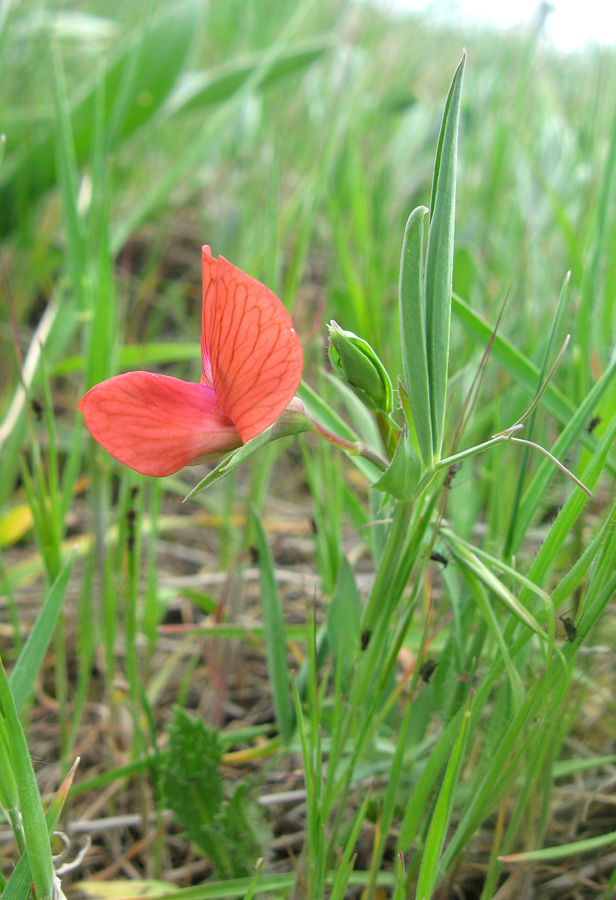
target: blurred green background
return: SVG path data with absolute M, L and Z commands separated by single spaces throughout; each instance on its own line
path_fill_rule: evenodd
M 7 144 L 0 174 L 0 224 L 6 269 L 25 346 L 53 293 L 58 293 L 67 318 L 76 312 L 75 286 L 59 278 L 72 226 L 82 230 L 84 241 L 99 241 L 126 275 L 139 275 L 140 285 L 127 279 L 117 292 L 118 316 L 128 342 L 161 336 L 157 314 L 151 311 L 148 276 L 163 294 L 178 292 L 182 265 L 198 270 L 197 243 L 205 242 L 273 286 L 297 312 L 303 336 L 319 325 L 323 312 L 371 339 L 396 371 L 395 342 L 387 340 L 394 307 L 400 238 L 409 209 L 427 199 L 442 98 L 463 45 L 469 53 L 461 138 L 455 288 L 474 308 L 491 316 L 508 292 L 510 301 L 503 324 L 511 338 L 534 351 L 556 301 L 567 269 L 571 269 L 574 302 L 581 302 L 585 270 L 600 240 L 603 262 L 594 285 L 592 323 L 599 366 L 604 365 L 613 329 L 614 271 L 607 264 L 614 235 L 606 170 L 613 141 L 614 53 L 596 50 L 568 58 L 539 48 L 540 24 L 521 35 L 433 30 L 422 18 L 389 18 L 372 5 L 342 3 L 232 2 L 224 3 L 127 3 L 111 8 L 106 4 L 45 4 L 25 2 L 10 8 L 0 24 L 1 120 Z M 199 309 L 171 301 L 156 304 L 177 321 L 165 322 L 165 335 L 195 333 Z M 73 142 L 71 173 L 58 172 L 59 122 L 63 116 Z M 1 359 L 4 406 L 16 377 L 12 352 Z M 76 208 L 73 226 L 57 182 L 72 179 Z M 93 235 L 96 202 L 109 210 L 107 237 Z M 174 253 L 179 271 L 168 265 L 162 286 L 153 270 Z M 3 334 L 12 342 L 4 317 Z

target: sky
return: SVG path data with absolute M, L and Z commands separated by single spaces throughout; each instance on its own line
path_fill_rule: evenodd
M 580 49 L 590 42 L 616 45 L 616 5 L 610 0 L 551 0 L 552 11 L 546 21 L 546 33 L 559 50 L 566 51 Z M 437 12 L 451 14 L 454 9 L 462 19 L 505 27 L 528 22 L 533 18 L 539 5 L 538 0 L 380 0 L 384 5 L 412 10 L 433 9 Z

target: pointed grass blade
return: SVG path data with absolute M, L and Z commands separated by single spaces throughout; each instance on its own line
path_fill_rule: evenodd
M 587 433 L 587 425 L 600 400 L 612 384 L 616 371 L 616 359 L 614 359 L 574 412 L 549 452 L 558 459 L 564 459 L 576 441 L 581 440 Z M 518 551 L 555 474 L 556 470 L 550 460 L 546 459 L 541 462 L 529 483 L 522 497 L 511 541 L 511 551 L 514 555 Z
M 26 738 L 20 722 L 8 679 L 3 665 L 0 660 L 0 713 L 2 717 L 3 737 L 6 741 L 17 788 L 23 825 L 23 830 L 32 876 L 32 880 L 39 900 L 51 900 L 54 896 L 54 880 L 55 876 L 48 832 L 35 775 Z
M 271 688 L 275 715 L 283 742 L 287 746 L 295 729 L 295 714 L 291 700 L 284 621 L 281 601 L 275 577 L 273 561 L 263 526 L 257 513 L 253 512 L 259 561 L 259 568 L 267 657 L 267 666 Z
M 449 722 L 440 735 L 431 750 L 430 754 L 409 798 L 404 815 L 397 844 L 398 851 L 405 853 L 409 850 L 413 842 L 418 836 L 424 817 L 427 813 L 431 796 L 450 755 L 463 723 L 464 710 L 459 710 Z
M 499 857 L 499 861 L 510 863 L 541 862 L 547 862 L 565 858 L 569 860 L 575 854 L 594 852 L 604 847 L 613 846 L 616 842 L 616 832 L 612 831 L 598 836 L 542 849 L 528 851 Z
M 164 118 L 185 111 L 201 110 L 206 106 L 220 103 L 225 101 L 238 91 L 261 63 L 262 52 L 239 59 L 214 70 L 204 70 L 183 75 L 167 100 L 161 113 Z M 328 36 L 293 44 L 276 58 L 258 86 L 264 88 L 308 67 L 334 45 Z
M 535 364 L 508 340 L 499 334 L 494 335 L 494 327 L 489 324 L 464 301 L 459 297 L 453 294 L 453 309 L 459 321 L 467 333 L 479 343 L 487 346 L 493 337 L 491 356 L 516 382 L 526 393 L 533 397 L 537 394 L 537 385 L 540 379 L 540 370 Z M 569 422 L 577 407 L 551 381 L 541 399 L 543 407 L 564 426 Z M 585 431 L 580 437 L 586 447 L 593 448 L 597 446 L 597 439 Z
M 438 877 L 438 866 L 453 807 L 454 798 L 463 760 L 471 713 L 472 694 L 470 695 L 463 715 L 459 734 L 449 760 L 429 829 L 419 874 L 417 889 L 417 900 L 431 900 Z
M 425 268 L 426 318 L 426 339 L 432 425 L 433 456 L 440 459 L 443 440 L 449 349 L 453 264 L 457 147 L 462 87 L 466 58 L 465 52 L 455 73 L 447 99 L 440 132 L 435 163 Z
M 10 685 L 17 714 L 21 713 L 42 663 L 60 613 L 72 571 L 75 558 L 73 554 L 66 562 L 48 592 L 27 641 L 18 658 L 10 678 Z
M 12 872 L 7 884 L 2 893 L 2 900 L 28 900 L 32 895 L 32 875 L 28 855 L 24 854 L 20 858 Z M 79 756 L 74 762 L 54 798 L 48 807 L 45 816 L 48 836 L 51 836 L 55 830 L 74 778 L 79 761 Z
M 496 577 L 471 549 L 465 546 L 452 535 L 450 545 L 452 552 L 460 564 L 475 575 L 484 586 L 515 616 L 527 627 L 531 629 L 543 640 L 547 640 L 547 636 L 535 618 L 505 585 L 501 580 Z

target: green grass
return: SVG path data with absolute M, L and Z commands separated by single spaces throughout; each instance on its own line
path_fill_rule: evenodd
M 612 651 L 616 506 L 614 497 L 616 230 L 614 207 L 616 54 L 598 49 L 565 58 L 545 48 L 532 28 L 525 34 L 464 33 L 339 2 L 159 2 L 79 7 L 28 0 L 0 16 L 0 121 L 7 138 L 0 174 L 3 303 L 0 307 L 0 585 L 3 607 L 0 738 L 0 802 L 15 843 L 2 845 L 2 896 L 53 896 L 47 829 L 102 818 L 121 824 L 92 832 L 93 847 L 61 883 L 89 880 L 89 890 L 108 896 L 116 879 L 125 897 L 143 882 L 172 897 L 357 896 L 434 897 L 456 890 L 489 900 L 509 878 L 534 890 L 567 870 L 569 896 L 609 896 L 616 876 L 607 864 L 613 844 L 598 801 L 581 804 L 604 790 L 615 737 Z M 88 387 L 118 372 L 140 367 L 198 380 L 201 244 L 205 243 L 275 290 L 292 312 L 306 355 L 301 398 L 326 429 L 371 448 L 372 455 L 349 455 L 313 434 L 287 437 L 210 476 L 207 489 L 181 503 L 208 471 L 190 468 L 159 482 L 124 469 L 91 440 L 75 405 Z M 411 386 L 400 402 L 415 421 L 379 491 L 378 456 L 390 457 L 397 439 L 389 423 L 331 375 L 325 348 L 329 320 L 367 340 L 392 377 Z M 517 423 L 540 389 L 567 334 L 570 347 L 524 429 L 477 455 L 469 451 Z M 464 46 L 467 51 L 455 175 L 455 90 L 440 145 L 442 109 Z M 216 802 L 196 790 L 200 761 L 191 756 L 191 727 L 213 773 Z M 524 437 L 547 449 L 593 492 L 590 501 L 549 459 L 510 438 Z M 402 278 L 399 262 L 406 223 L 420 205 L 432 208 L 408 222 Z M 596 862 L 592 890 L 574 872 Z M 578 635 L 568 643 L 560 615 L 575 621 Z M 79 753 L 74 792 L 62 783 Z M 452 456 L 463 464 L 446 482 Z M 450 242 L 455 187 L 455 248 Z

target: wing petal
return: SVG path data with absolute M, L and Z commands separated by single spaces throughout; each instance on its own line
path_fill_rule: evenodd
M 212 382 L 218 406 L 232 420 L 244 442 L 256 436 L 275 421 L 293 398 L 301 379 L 303 359 L 301 345 L 290 316 L 282 303 L 269 289 L 222 258 L 214 259 L 208 247 L 203 247 L 204 297 L 202 323 L 202 340 L 203 358 L 209 361 Z
M 209 454 L 219 455 L 240 445 L 238 430 L 216 404 L 213 389 L 207 385 L 190 383 L 164 375 L 138 371 L 113 377 L 92 388 L 80 401 L 79 409 L 84 413 L 86 424 L 92 435 L 109 453 L 126 465 L 146 475 L 163 476 L 171 474 Z

